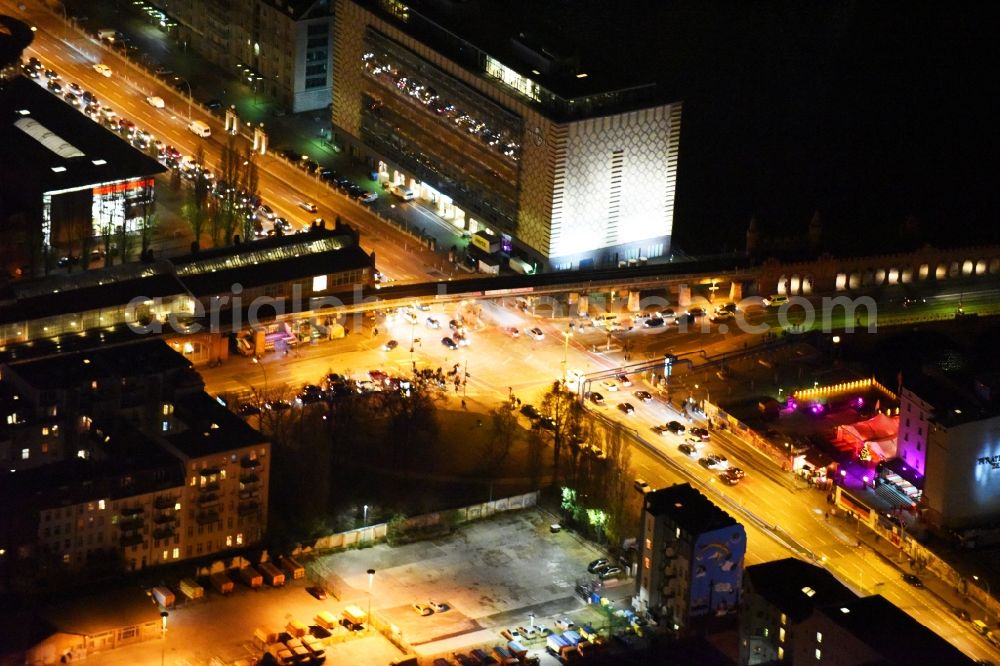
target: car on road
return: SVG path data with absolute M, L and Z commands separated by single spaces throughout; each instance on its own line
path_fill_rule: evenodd
M 434 329 L 439 329 L 441 326 L 440 322 L 437 318 L 433 317 L 427 317 L 425 321 L 426 327 Z
M 155 108 L 160 109 L 165 109 L 165 103 L 162 97 L 156 96 L 148 96 L 146 99 L 147 103 L 148 103 Z
M 52 92 L 57 95 L 62 94 L 62 87 L 60 83 L 56 80 L 49 80 L 47 84 L 47 88 Z
M 634 481 L 634 488 L 639 492 L 645 494 L 651 490 L 648 483 L 644 479 L 640 478 L 636 478 Z
M 318 208 L 315 203 L 307 201 L 300 201 L 298 204 L 299 207 L 309 212 L 314 213 L 318 212 Z
M 632 415 L 635 410 L 634 406 L 630 403 L 626 402 L 618 403 L 618 409 L 624 413 L 628 415 Z
M 678 450 L 685 455 L 691 457 L 696 457 L 698 453 L 698 449 L 693 445 L 686 442 L 682 443 L 678 446 Z
M 923 588 L 924 584 L 920 578 L 914 574 L 904 573 L 901 578 L 908 584 L 916 588 Z
M 361 191 L 357 196 L 357 200 L 362 203 L 368 204 L 377 201 L 378 195 L 373 192 Z
M 441 613 L 445 612 L 450 610 L 450 605 L 443 603 L 439 603 L 432 600 L 428 600 L 427 604 L 434 612 Z
M 700 464 L 709 469 L 726 469 L 728 466 L 728 461 L 725 457 L 718 454 L 712 454 L 702 458 L 699 462 Z
M 449 325 L 450 329 L 454 331 L 461 330 L 464 326 L 456 320 L 453 319 L 449 321 Z
M 710 318 L 711 323 L 721 323 L 732 320 L 736 317 L 732 312 L 724 311 L 713 314 Z
M 643 390 L 639 390 L 634 392 L 634 397 L 639 400 L 643 402 L 651 402 L 653 398 L 652 394 L 647 391 Z
M 105 77 L 110 78 L 112 75 L 112 70 L 106 65 L 102 63 L 98 63 L 93 66 L 93 70 Z
M 616 374 L 616 379 L 621 386 L 629 387 L 633 384 L 626 374 L 622 373 L 617 375 Z
M 728 302 L 723 304 L 717 305 L 714 309 L 715 314 L 720 314 L 724 312 L 727 312 L 731 314 L 735 314 L 739 309 L 736 303 Z
M 444 337 L 441 341 L 442 345 L 446 347 L 451 350 L 455 350 L 458 349 L 458 344 L 450 337 Z
M 65 92 L 63 95 L 63 99 L 72 106 L 79 107 L 81 104 L 79 97 L 71 92 Z
M 503 330 L 504 332 L 513 338 L 519 338 L 521 332 L 515 327 L 505 327 Z
M 608 379 L 601 382 L 601 385 L 607 390 L 611 392 L 615 392 L 619 390 L 618 385 L 616 381 L 611 379 Z
M 699 437 L 693 434 L 694 433 L 689 433 L 685 439 L 686 442 L 696 447 L 701 445 L 703 440 Z
M 552 417 L 543 415 L 538 417 L 537 423 L 537 427 L 543 429 L 551 431 L 555 431 L 556 427 L 556 422 Z
M 695 427 L 690 430 L 690 434 L 697 437 L 702 441 L 708 441 L 710 437 L 710 433 L 707 429 L 700 427 Z
M 296 401 L 300 404 L 313 404 L 322 401 L 324 398 L 324 392 L 318 385 L 306 384 L 296 397 Z
M 646 328 L 657 328 L 665 326 L 666 322 L 662 317 L 650 317 L 643 322 L 643 326 Z
M 678 327 L 690 325 L 694 323 L 696 319 L 696 317 L 690 313 L 684 313 L 675 317 L 674 322 Z
M 594 560 L 589 563 L 587 569 L 588 573 L 596 573 L 600 568 L 610 565 L 610 559 L 602 557 Z
M 265 408 L 271 411 L 284 411 L 290 409 L 292 405 L 288 401 L 280 399 L 276 399 L 265 402 Z
M 614 578 L 618 578 L 623 572 L 622 568 L 618 566 L 611 566 L 601 569 L 598 573 L 598 577 L 602 580 L 608 580 Z
M 789 302 L 788 296 L 781 294 L 775 294 L 763 299 L 763 305 L 766 307 L 772 307 L 776 308 L 786 304 Z
M 659 424 L 652 426 L 652 430 L 658 434 L 663 436 L 670 432 L 669 428 L 666 425 Z
M 603 405 L 605 402 L 603 395 L 594 391 L 589 394 L 589 398 L 593 404 L 598 405 Z
M 435 611 L 427 605 L 419 603 L 415 603 L 411 605 L 413 609 L 418 615 L 425 616 L 431 615 Z
M 212 98 L 205 101 L 204 103 L 206 107 L 212 110 L 217 110 L 221 109 L 222 105 L 222 101 L 216 98 Z
M 677 421 L 670 421 L 665 424 L 666 428 L 671 432 L 676 434 L 685 433 L 686 427 L 682 424 Z
M 971 617 L 970 613 L 966 609 L 959 607 L 953 608 L 953 612 L 955 616 L 964 621 L 970 621 Z
M 525 335 L 537 341 L 543 340 L 545 336 L 543 331 L 537 327 L 533 327 L 525 330 Z
M 405 201 L 410 201 L 416 199 L 416 193 L 411 189 L 406 187 L 398 186 L 394 186 L 391 191 L 394 195 Z
M 732 486 L 736 485 L 745 478 L 745 473 L 742 469 L 731 467 L 719 475 L 721 480 L 728 485 Z
M 310 586 L 305 588 L 308 593 L 312 596 L 318 600 L 322 601 L 327 599 L 327 595 L 326 591 L 322 588 L 317 586 Z
M 262 413 L 260 407 L 252 403 L 243 403 L 237 408 L 237 412 L 240 416 L 245 417 L 255 415 Z
M 564 618 L 557 619 L 554 623 L 557 629 L 559 629 L 562 631 L 567 631 L 571 630 L 575 628 L 575 623 L 568 618 L 564 617 Z
M 524 415 L 530 419 L 536 419 L 540 417 L 538 410 L 532 405 L 526 403 L 521 407 L 520 411 L 522 415 Z
M 705 309 L 701 307 L 693 307 L 688 309 L 687 314 L 693 317 L 704 317 L 707 313 Z

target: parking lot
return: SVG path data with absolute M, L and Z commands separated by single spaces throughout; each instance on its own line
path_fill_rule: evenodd
M 576 620 L 585 604 L 573 591 L 578 580 L 587 576 L 586 564 L 603 554 L 596 547 L 567 532 L 551 533 L 549 527 L 554 517 L 538 509 L 500 515 L 466 526 L 449 538 L 392 548 L 384 545 L 322 557 L 322 567 L 330 566 L 339 580 L 341 601 L 365 608 L 368 602 L 368 569 L 374 569 L 371 600 L 373 612 L 399 628 L 402 639 L 414 647 L 419 655 L 431 655 L 489 644 L 503 644 L 499 632 L 505 628 L 529 624 L 532 615 L 536 623 L 551 627 L 555 619 L 569 613 Z M 430 601 L 450 606 L 446 612 L 420 616 L 411 605 Z M 632 590 L 630 579 L 611 589 L 618 600 L 627 597 Z

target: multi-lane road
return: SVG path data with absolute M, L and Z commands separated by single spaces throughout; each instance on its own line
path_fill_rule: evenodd
M 65 25 L 61 17 L 50 13 L 35 3 L 27 3 L 24 10 L 18 9 L 18 3 L 1 0 L 0 10 L 36 26 L 35 39 L 24 55 L 38 57 L 45 66 L 56 70 L 64 82 L 72 81 L 95 94 L 103 105 L 109 106 L 121 117 L 127 118 L 165 143 L 174 146 L 184 155 L 195 155 L 199 146 L 204 150 L 208 168 L 218 169 L 223 146 L 229 139 L 220 120 L 206 112 L 197 104 L 190 104 L 186 94 L 180 93 L 124 59 L 117 53 Z M 316 216 L 323 217 L 330 226 L 337 216 L 357 227 L 362 233 L 361 245 L 367 252 L 375 251 L 378 268 L 388 277 L 397 282 L 420 282 L 436 280 L 447 274 L 444 257 L 426 249 L 416 240 L 400 232 L 380 219 L 363 205 L 335 192 L 316 177 L 293 166 L 277 156 L 266 155 L 258 158 L 260 170 L 260 194 L 267 204 L 296 228 L 307 226 Z M 190 118 L 205 122 L 213 129 L 211 138 L 200 138 L 187 129 Z M 110 65 L 112 77 L 104 77 L 92 68 L 97 63 Z M 164 100 L 166 108 L 156 109 L 145 98 L 156 95 Z M 299 202 L 316 202 L 318 213 L 310 213 L 299 207 Z M 243 137 L 236 137 L 237 146 L 242 150 L 250 146 Z

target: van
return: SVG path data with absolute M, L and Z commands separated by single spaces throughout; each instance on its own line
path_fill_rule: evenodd
M 171 590 L 164 586 L 157 586 L 152 589 L 152 595 L 160 606 L 168 609 L 173 607 L 175 603 L 175 596 Z
M 333 614 L 328 611 L 322 611 L 314 617 L 314 621 L 317 625 L 326 629 L 332 629 L 337 623 L 337 619 Z
M 104 28 L 98 30 L 96 34 L 99 40 L 104 40 L 113 42 L 117 38 L 118 32 L 117 30 L 108 28 Z
M 200 137 L 206 138 L 211 136 L 211 129 L 205 122 L 198 120 L 193 120 L 188 124 L 188 129 Z
M 989 632 L 989 625 L 981 620 L 975 620 L 972 624 L 974 629 L 981 635 L 986 636 Z
M 776 308 L 788 303 L 789 299 L 787 295 L 778 294 L 774 294 L 762 300 L 765 307 L 772 307 Z
M 356 606 L 351 605 L 344 608 L 342 612 L 343 617 L 355 625 L 363 625 L 367 620 L 367 616 L 365 612 Z
M 592 319 L 592 323 L 595 327 L 608 326 L 617 321 L 618 315 L 614 313 L 604 313 Z

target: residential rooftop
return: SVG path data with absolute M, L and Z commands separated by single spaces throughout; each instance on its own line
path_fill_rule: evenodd
M 252 446 L 265 441 L 262 435 L 212 397 L 203 392 L 194 392 L 175 399 L 175 418 L 184 424 L 184 429 L 168 434 L 165 438 L 169 445 L 187 459 L 198 458 L 230 450 Z
M 688 532 L 698 534 L 736 525 L 737 521 L 721 509 L 688 483 L 684 483 L 647 493 L 645 497 L 645 510 L 656 516 L 666 515 L 675 523 Z
M 780 560 L 767 562 L 746 567 L 745 576 L 749 583 L 749 589 L 789 616 L 795 622 L 801 621 L 810 615 L 817 606 L 844 603 L 855 600 L 858 596 L 841 583 L 827 570 L 795 558 L 788 558 Z

